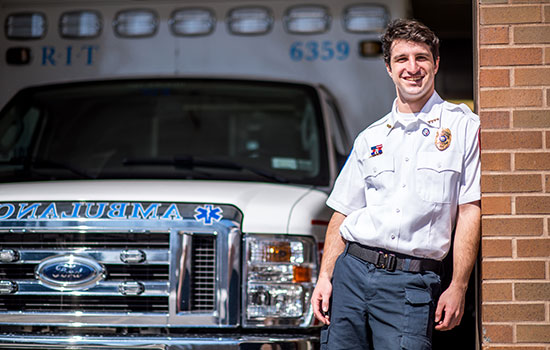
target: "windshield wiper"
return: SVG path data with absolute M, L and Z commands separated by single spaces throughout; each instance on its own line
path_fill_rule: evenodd
M 289 181 L 285 178 L 277 174 L 254 167 L 235 162 L 222 160 L 211 160 L 199 159 L 192 156 L 178 156 L 171 158 L 132 158 L 123 160 L 123 166 L 174 166 L 175 168 L 192 169 L 196 167 L 200 167 L 222 169 L 226 169 L 239 171 L 246 170 L 255 174 L 280 183 L 288 183 Z

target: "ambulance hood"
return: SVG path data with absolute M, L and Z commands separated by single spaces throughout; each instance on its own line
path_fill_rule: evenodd
M 136 202 L 180 202 L 235 205 L 243 214 L 242 231 L 250 233 L 295 233 L 306 234 L 311 232 L 311 225 L 328 220 L 328 211 L 324 203 L 327 195 L 320 191 L 304 186 L 249 182 L 178 180 L 149 181 L 137 180 L 107 180 L 93 181 L 82 181 L 31 182 L 4 184 L 0 184 L 0 202 L 97 201 Z

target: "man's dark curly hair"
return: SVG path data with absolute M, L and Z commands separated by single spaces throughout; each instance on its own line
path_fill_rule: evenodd
M 439 38 L 426 26 L 417 20 L 411 19 L 396 19 L 389 24 L 381 38 L 382 44 L 384 61 L 390 66 L 392 43 L 396 40 L 400 39 L 408 41 L 427 44 L 429 47 L 435 62 L 439 56 Z

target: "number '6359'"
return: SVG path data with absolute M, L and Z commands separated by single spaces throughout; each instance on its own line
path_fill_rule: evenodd
M 313 61 L 320 60 L 327 61 L 335 59 L 340 60 L 344 60 L 348 58 L 350 51 L 350 47 L 348 41 L 336 41 L 338 42 L 326 41 L 309 41 L 305 42 L 299 41 L 293 43 L 290 48 L 290 56 L 293 61 Z

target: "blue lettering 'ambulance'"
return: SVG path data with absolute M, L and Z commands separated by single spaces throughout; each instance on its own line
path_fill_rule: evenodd
M 72 202 L 26 203 L 0 203 L 0 221 L 12 220 L 16 221 L 47 220 L 92 219 L 129 220 L 184 220 L 180 208 L 177 203 L 151 203 L 115 202 L 111 203 L 107 202 Z M 223 219 L 223 210 L 219 207 L 212 204 L 195 206 L 194 213 L 195 211 L 194 219 L 206 225 L 210 225 Z

